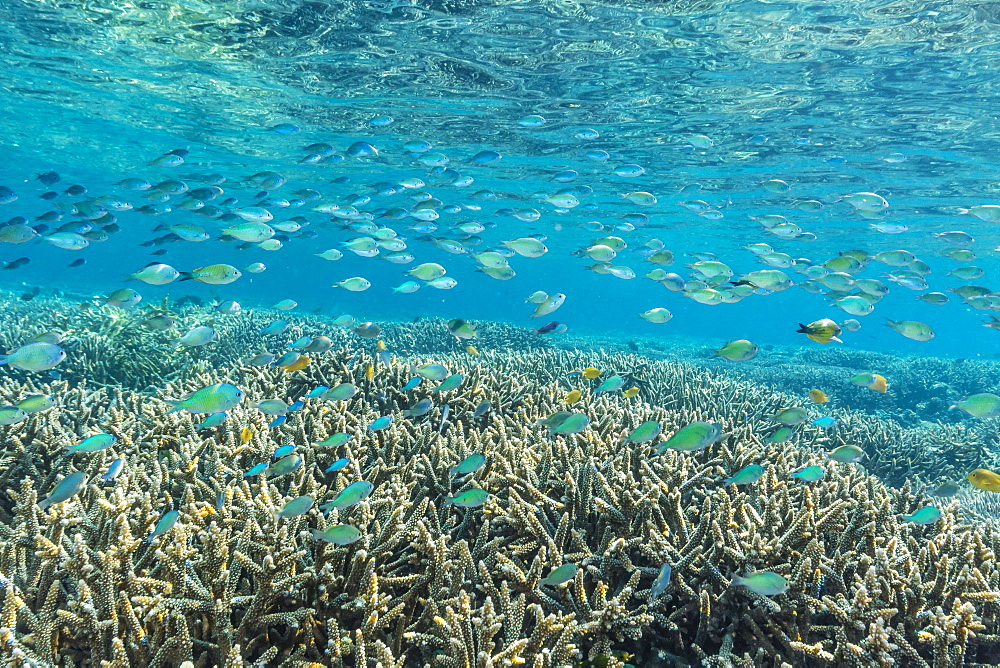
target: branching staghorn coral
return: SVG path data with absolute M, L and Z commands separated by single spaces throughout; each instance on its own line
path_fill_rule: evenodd
M 674 659 L 716 665 L 875 665 L 954 666 L 995 661 L 1000 621 L 999 531 L 990 524 L 965 524 L 960 504 L 946 506 L 943 518 L 929 527 L 900 522 L 928 501 L 913 487 L 889 488 L 859 465 L 826 461 L 822 452 L 839 443 L 874 440 L 876 418 L 843 416 L 835 435 L 804 427 L 788 443 L 765 443 L 771 415 L 794 398 L 688 364 L 579 350 L 494 351 L 477 340 L 481 353 L 424 354 L 377 361 L 374 341 L 331 332 L 339 344 L 297 372 L 241 365 L 248 350 L 235 351 L 227 365 L 191 368 L 183 377 L 140 392 L 111 385 L 7 375 L 0 384 L 7 402 L 38 392 L 58 396 L 59 405 L 3 429 L 5 446 L 0 499 L 0 632 L 9 661 L 34 665 L 174 666 L 189 660 L 193 665 L 474 666 L 571 666 L 586 657 L 626 652 L 632 665 L 667 665 Z M 248 396 L 219 427 L 196 431 L 204 416 L 167 412 L 166 400 L 222 380 L 237 384 Z M 280 427 L 252 407 L 261 398 L 292 402 L 316 385 L 356 384 L 361 391 L 348 401 L 309 400 Z M 704 451 L 649 455 L 653 446 L 692 420 L 721 421 L 725 438 Z M 440 363 L 465 377 L 461 388 L 435 394 L 429 381 L 406 393 L 399 390 L 413 375 L 410 364 Z M 730 584 L 731 575 L 769 569 L 790 579 L 789 592 L 769 599 Z M 285 444 L 295 444 L 303 466 L 279 478 L 242 476 Z M 90 481 L 80 493 L 43 511 L 36 503 L 74 470 L 86 471 Z M 591 424 L 577 434 L 553 435 L 539 421 L 563 409 L 587 413 Z M 362 478 L 375 484 L 372 495 L 353 507 L 323 512 L 317 507 Z M 361 529 L 360 541 L 344 546 L 316 541 L 311 533 L 343 522 Z M 65 448 L 101 431 L 119 438 L 109 451 L 64 456 Z M 642 390 L 635 399 L 590 391 L 613 372 Z M 443 505 L 446 498 L 476 486 L 491 492 L 480 509 Z M 763 463 L 766 474 L 751 486 L 723 485 L 722 479 L 750 463 Z M 661 421 L 664 433 L 653 443 L 630 443 L 624 438 L 644 420 Z M 318 499 L 315 507 L 300 517 L 277 518 L 284 503 L 305 493 Z M 455 478 L 448 469 L 472 453 L 485 453 L 487 465 L 467 478 Z M 271 316 L 258 315 L 229 329 L 234 340 L 250 340 Z M 815 483 L 796 482 L 789 474 L 808 464 L 822 464 L 828 475 Z M 673 582 L 653 601 L 649 590 L 662 563 L 673 566 Z M 320 320 L 295 320 L 284 342 L 323 331 Z M 580 567 L 570 581 L 552 586 L 541 581 L 564 563 Z M 173 529 L 147 541 L 160 518 L 171 508 L 181 512 Z M 119 478 L 105 482 L 99 476 L 119 456 L 127 460 Z M 402 412 L 424 397 L 434 404 L 428 414 L 410 418 Z M 602 378 L 590 380 L 565 375 L 588 365 L 602 369 Z M 337 431 L 353 437 L 337 449 L 316 445 Z M 367 426 L 382 414 L 395 417 L 389 428 L 371 432 Z M 589 391 L 568 409 L 562 399 L 572 387 Z M 351 459 L 346 471 L 324 472 L 340 456 Z M 473 414 L 484 399 L 491 410 Z

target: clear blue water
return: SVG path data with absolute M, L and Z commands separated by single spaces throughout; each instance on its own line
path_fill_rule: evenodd
M 419 176 L 442 202 L 480 208 L 441 216 L 433 236 L 457 239 L 450 225 L 470 219 L 496 226 L 483 233 L 479 251 L 524 234 L 544 234 L 550 251 L 542 258 L 510 258 L 517 277 L 503 283 L 477 273 L 469 255 L 448 255 L 405 229 L 414 221 L 375 219 L 404 235 L 418 262 L 441 262 L 460 283 L 454 290 L 392 294 L 406 267 L 353 255 L 328 263 L 312 255 L 356 236 L 305 207 L 273 210 L 275 221 L 305 214 L 317 238 L 289 240 L 280 251 L 241 250 L 218 241 L 169 244 L 161 260 L 183 270 L 222 261 L 240 267 L 261 260 L 269 269 L 225 287 L 178 284 L 142 287 L 147 301 L 186 294 L 232 298 L 253 306 L 292 297 L 305 311 L 348 312 L 365 319 L 405 319 L 427 315 L 531 323 L 524 297 L 538 289 L 569 295 L 556 317 L 578 333 L 700 337 L 710 344 L 741 337 L 763 344 L 806 345 L 796 323 L 848 317 L 821 295 L 798 289 L 707 307 L 641 277 L 654 267 L 633 252 L 651 237 L 661 238 L 678 260 L 669 270 L 687 276 L 688 252 L 712 252 L 739 274 L 764 267 L 742 246 L 757 242 L 817 264 L 844 250 L 908 249 L 930 265 L 929 290 L 946 290 L 964 283 L 944 273 L 960 264 L 936 254 L 949 246 L 930 233 L 963 229 L 977 239 L 970 247 L 987 275 L 971 283 L 989 286 L 997 270 L 993 224 L 959 212 L 961 208 L 997 201 L 994 16 L 978 3 L 680 3 L 671 5 L 546 3 L 436 3 L 160 2 L 4 3 L 0 6 L 3 66 L 3 182 L 20 196 L 0 216 L 32 218 L 53 208 L 35 174 L 54 169 L 62 178 L 56 189 L 83 183 L 91 196 L 113 194 L 140 205 L 148 202 L 113 185 L 124 177 L 179 178 L 196 188 L 199 174 L 221 173 L 240 206 L 253 204 L 256 189 L 240 180 L 273 169 L 289 179 L 275 197 L 309 186 L 338 204 L 350 193 L 374 195 L 366 211 L 413 205 L 408 193 L 379 197 L 371 184 Z M 78 253 L 35 243 L 1 248 L 5 261 L 28 255 L 32 263 L 2 276 L 3 286 L 30 285 L 104 295 L 153 258 L 140 243 L 156 236 L 155 225 L 192 221 L 215 233 L 212 220 L 178 209 L 164 216 L 118 213 L 119 233 Z M 998 332 L 980 326 L 990 312 L 973 309 L 954 296 L 942 307 L 916 301 L 917 292 L 890 284 L 892 291 L 844 342 L 862 349 L 945 356 L 995 356 Z M 614 262 L 634 268 L 639 277 L 628 281 L 583 270 L 591 262 L 571 254 L 602 235 L 578 226 L 596 220 L 630 245 Z M 447 186 L 401 146 L 414 138 L 428 141 L 475 184 L 464 188 Z M 340 153 L 358 139 L 378 147 L 379 158 L 301 165 L 307 143 L 328 142 Z M 838 198 L 861 190 L 884 194 L 890 205 L 884 216 L 869 221 Z M 779 240 L 750 219 L 761 214 L 782 214 L 816 239 Z M 924 320 L 938 333 L 932 342 L 913 342 L 882 326 L 885 318 Z M 577 184 L 593 188 L 581 206 L 561 214 L 537 198 Z M 146 163 L 177 147 L 191 151 L 183 166 L 162 169 Z M 636 315 L 655 306 L 669 308 L 675 318 L 662 326 L 647 323 Z M 709 220 L 677 204 L 695 198 L 718 208 L 721 218 Z M 371 290 L 352 294 L 331 285 L 357 274 L 371 280 Z M 536 208 L 542 216 L 531 224 L 495 212 L 507 208 Z M 657 196 L 654 206 L 633 206 L 621 194 L 641 189 Z M 633 231 L 616 230 L 623 215 L 639 212 L 650 220 Z M 503 159 L 483 165 L 466 163 L 483 148 L 499 151 Z M 629 162 L 646 168 L 638 178 L 616 177 L 611 169 Z M 884 234 L 869 228 L 874 221 L 906 225 L 904 233 Z M 792 186 L 787 194 L 770 193 L 760 183 L 781 178 Z M 819 213 L 801 212 L 790 205 L 808 198 L 825 204 Z M 540 128 L 523 128 L 516 121 L 532 113 L 547 119 Z M 569 168 L 580 172 L 574 183 L 556 183 L 552 176 Z M 879 278 L 891 267 L 873 262 L 861 276 Z M 280 122 L 302 127 L 294 136 L 267 130 Z M 582 156 L 596 148 L 611 154 L 603 163 Z M 694 134 L 711 138 L 710 148 L 691 148 Z M 597 140 L 573 138 L 584 127 L 599 131 Z M 370 120 L 390 115 L 392 124 L 373 128 Z M 78 256 L 88 259 L 84 268 L 65 268 Z M 471 195 L 485 189 L 497 195 L 488 201 Z

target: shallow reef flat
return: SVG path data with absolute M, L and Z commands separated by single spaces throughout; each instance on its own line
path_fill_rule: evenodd
M 0 480 L 0 637 L 8 664 L 22 666 L 352 666 L 415 667 L 586 666 L 976 666 L 1000 662 L 1000 526 L 987 517 L 995 505 L 964 492 L 930 525 L 902 521 L 932 501 L 922 484 L 994 463 L 992 420 L 906 426 L 872 413 L 835 408 L 836 430 L 804 427 L 782 442 L 769 442 L 775 411 L 804 403 L 797 393 L 696 360 L 580 347 L 581 340 L 551 339 L 504 323 L 476 322 L 476 339 L 457 342 L 442 321 L 383 323 L 378 337 L 366 338 L 325 318 L 255 310 L 230 316 L 165 302 L 156 308 L 176 320 L 175 331 L 150 331 L 140 324 L 151 314 L 42 296 L 27 303 L 7 296 L 0 337 L 8 348 L 45 329 L 62 329 L 68 356 L 56 374 L 4 370 L 0 390 L 7 405 L 41 393 L 57 403 L 4 428 Z M 168 401 L 221 381 L 246 393 L 221 425 L 197 429 L 206 416 L 171 410 Z M 296 371 L 246 364 L 256 353 L 286 349 L 290 341 L 323 335 L 333 344 Z M 697 420 L 721 423 L 724 436 L 704 450 L 651 452 L 680 428 Z M 347 383 L 359 390 L 347 400 L 308 398 L 278 426 L 255 405 L 274 398 L 289 405 L 319 387 Z M 435 392 L 436 381 L 401 390 L 424 364 L 438 364 L 463 378 L 458 388 Z M 767 597 L 730 581 L 757 570 L 787 578 L 787 592 Z M 244 475 L 289 444 L 302 463 L 282 475 Z M 88 476 L 80 492 L 42 510 L 37 503 L 75 470 Z M 189 348 L 169 343 L 192 326 L 207 323 L 219 334 L 211 344 Z M 320 510 L 352 482 L 372 482 L 371 494 L 354 505 Z M 358 528 L 358 541 L 344 545 L 316 540 L 313 533 L 341 524 Z M 117 438 L 108 450 L 67 455 L 65 449 L 98 432 Z M 545 426 L 560 410 L 586 415 L 585 427 L 571 434 Z M 843 443 L 859 444 L 866 456 L 859 464 L 831 461 L 825 452 Z M 481 507 L 457 507 L 444 501 L 474 487 L 490 492 Z M 763 464 L 763 476 L 748 484 L 725 484 L 723 479 L 750 464 Z M 486 465 L 462 478 L 450 470 L 471 454 L 485 454 Z M 653 420 L 663 428 L 651 441 L 627 438 L 640 424 Z M 299 516 L 283 511 L 288 501 L 308 494 L 317 504 Z M 613 374 L 638 395 L 593 391 Z M 811 464 L 824 467 L 826 476 L 808 483 L 790 476 Z M 660 596 L 651 591 L 663 563 L 672 566 L 672 578 Z M 552 570 L 571 563 L 579 567 L 566 582 L 550 585 Z M 280 336 L 261 337 L 260 330 L 279 317 L 290 324 Z M 101 476 L 119 456 L 124 468 L 112 481 Z M 351 435 L 334 447 L 319 445 L 338 432 Z M 156 526 L 174 509 L 178 520 L 161 532 Z M 596 379 L 569 373 L 590 367 L 602 372 Z M 382 416 L 394 417 L 386 429 L 369 429 Z M 404 414 L 426 397 L 431 410 Z M 564 397 L 576 388 L 583 397 L 568 407 Z M 342 457 L 350 462 L 340 471 L 325 470 Z

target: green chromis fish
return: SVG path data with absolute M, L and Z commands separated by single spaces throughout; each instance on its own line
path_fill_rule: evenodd
M 323 532 L 313 528 L 311 531 L 313 538 L 319 541 L 331 543 L 341 546 L 345 546 L 358 541 L 361 537 L 361 532 L 353 526 L 345 524 L 341 524 L 326 528 Z
M 63 361 L 66 357 L 66 352 L 56 345 L 48 342 L 34 342 L 23 345 L 7 355 L 0 355 L 0 365 L 8 364 L 11 368 L 29 371 L 42 371 L 51 369 Z
M 808 419 L 809 415 L 808 410 L 801 408 L 788 408 L 777 412 L 772 416 L 772 420 L 786 426 L 794 426 L 803 423 Z
M 425 379 L 433 381 L 441 381 L 449 377 L 450 373 L 448 369 L 444 366 L 439 364 L 426 364 L 414 367 L 413 366 L 412 371 L 419 376 Z
M 351 440 L 352 435 L 344 432 L 338 432 L 340 433 L 335 433 L 329 436 L 323 441 L 315 444 L 319 447 L 339 447 Z
M 8 425 L 15 424 L 27 418 L 27 412 L 16 406 L 2 406 L 0 409 L 0 425 Z
M 672 573 L 672 567 L 668 564 L 664 564 L 661 568 L 657 576 L 652 585 L 650 592 L 650 602 L 655 601 L 661 595 L 664 593 L 670 581 Z
M 227 419 L 228 414 L 224 412 L 217 413 L 213 413 L 201 423 L 194 428 L 199 431 L 213 428 L 222 424 Z
M 694 422 L 680 429 L 666 441 L 655 448 L 653 454 L 657 455 L 669 449 L 680 451 L 695 451 L 704 449 L 716 443 L 722 436 L 722 427 L 718 423 Z
M 637 427 L 626 437 L 625 441 L 629 443 L 645 443 L 653 440 L 659 435 L 662 429 L 661 424 L 656 421 L 645 421 Z
M 53 397 L 45 395 L 33 395 L 21 400 L 16 403 L 16 407 L 29 414 L 43 411 L 56 406 L 56 401 Z
M 393 416 L 389 415 L 381 416 L 371 423 L 368 427 L 370 431 L 379 431 L 387 428 L 393 423 Z
M 329 401 L 345 401 L 351 398 L 357 394 L 359 390 L 355 385 L 348 383 L 342 383 L 323 392 L 320 398 Z
M 1000 396 L 990 393 L 982 393 L 969 396 L 962 400 L 951 406 L 949 410 L 958 409 L 971 415 L 978 418 L 990 418 L 1000 416 Z
M 101 451 L 111 447 L 116 443 L 117 438 L 110 434 L 102 433 L 88 437 L 80 443 L 71 447 L 65 452 L 64 456 L 68 456 L 80 453 L 91 453 Z
M 477 471 L 484 466 L 487 460 L 485 456 L 481 454 L 474 454 L 465 458 L 458 464 L 450 469 L 452 476 L 461 476 L 468 475 Z
M 565 564 L 552 570 L 547 577 L 543 578 L 539 583 L 555 587 L 568 582 L 574 578 L 580 567 L 575 564 Z
M 794 431 L 791 427 L 781 427 L 771 434 L 765 442 L 769 444 L 786 442 L 793 435 Z
M 764 467 L 758 464 L 751 464 L 744 467 L 732 476 L 724 480 L 724 485 L 741 485 L 750 484 L 760 479 L 765 472 Z
M 268 466 L 266 470 L 267 478 L 271 479 L 285 475 L 293 472 L 302 464 L 303 460 L 301 456 L 297 454 L 292 454 L 279 459 Z
M 589 417 L 583 413 L 571 413 L 551 428 L 551 433 L 565 435 L 578 433 L 584 430 L 590 423 Z
M 925 506 L 912 514 L 907 516 L 903 516 L 902 521 L 905 523 L 912 523 L 922 525 L 928 525 L 934 523 L 942 516 L 942 512 L 937 508 L 933 506 Z
M 268 467 L 268 463 L 259 463 L 254 466 L 245 473 L 243 475 L 244 478 L 257 476 L 265 472 Z
M 950 481 L 947 481 L 940 484 L 933 490 L 928 493 L 932 496 L 947 497 L 956 496 L 961 490 L 960 486 L 954 482 Z
M 274 519 L 285 519 L 297 517 L 306 514 L 313 506 L 315 501 L 313 497 L 308 495 L 303 495 L 289 501 L 279 510 L 274 513 Z
M 482 506 L 490 495 L 485 490 L 474 488 L 452 497 L 448 497 L 442 505 L 443 506 L 453 505 L 458 507 L 469 508 L 474 508 Z
M 150 535 L 145 540 L 145 542 L 150 543 L 157 537 L 167 533 L 174 525 L 178 519 L 179 515 L 179 510 L 172 510 L 165 513 L 158 522 Z
M 789 474 L 793 477 L 806 482 L 814 482 L 821 479 L 825 476 L 825 470 L 819 466 L 813 465 L 796 472 Z
M 728 343 L 714 352 L 717 356 L 730 361 L 745 361 L 753 358 L 758 353 L 758 346 L 747 340 L 736 340 Z
M 322 510 L 327 511 L 334 509 L 342 510 L 358 504 L 370 496 L 375 486 L 370 482 L 361 480 L 353 483 L 349 485 L 343 490 L 331 501 L 321 506 Z
M 752 591 L 760 595 L 767 596 L 773 596 L 786 592 L 789 586 L 788 580 L 778 574 L 768 571 L 755 571 L 744 576 L 734 575 L 732 581 L 732 586 L 743 586 Z
M 613 375 L 600 384 L 594 391 L 594 395 L 599 395 L 604 393 L 617 391 L 623 388 L 625 384 L 625 380 L 621 376 Z
M 840 446 L 827 453 L 827 457 L 832 460 L 843 463 L 848 463 L 860 461 L 865 456 L 863 451 L 859 446 L 849 444 Z
M 456 389 L 461 386 L 464 380 L 463 376 L 459 374 L 453 374 L 444 379 L 439 385 L 431 390 L 432 393 L 443 392 Z
M 68 475 L 59 482 L 48 497 L 38 503 L 39 509 L 44 510 L 53 504 L 62 502 L 67 500 L 83 489 L 87 480 L 87 476 L 85 472 L 78 471 Z
M 199 389 L 180 401 L 168 401 L 175 405 L 167 414 L 183 410 L 193 413 L 216 413 L 225 412 L 234 407 L 242 400 L 244 393 L 239 388 L 227 383 L 218 383 Z

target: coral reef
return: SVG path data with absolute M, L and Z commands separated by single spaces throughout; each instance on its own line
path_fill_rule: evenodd
M 282 315 L 293 323 L 271 352 L 302 335 L 327 334 L 337 344 L 297 372 L 240 364 L 262 346 L 259 331 L 274 313 L 239 314 L 222 325 L 214 349 L 164 352 L 163 333 L 132 332 L 134 313 L 110 330 L 106 315 L 84 312 L 64 324 L 82 343 L 70 353 L 64 379 L 16 371 L 0 379 L 0 392 L 8 404 L 38 392 L 55 396 L 59 405 L 1 429 L 5 446 L 0 477 L 0 635 L 8 661 L 17 665 L 177 666 L 306 665 L 410 667 L 573 666 L 586 657 L 609 656 L 611 666 L 631 665 L 964 666 L 1000 661 L 1000 526 L 979 520 L 990 504 L 951 503 L 932 526 L 904 523 L 901 518 L 929 503 L 921 488 L 887 485 L 870 471 L 901 480 L 942 465 L 951 455 L 947 442 L 970 448 L 980 439 L 962 425 L 934 425 L 915 430 L 844 410 L 835 431 L 803 427 L 788 442 L 766 443 L 773 413 L 796 399 L 723 372 L 632 354 L 541 348 L 490 347 L 491 323 L 480 323 L 479 356 L 468 354 L 434 322 L 384 326 L 391 360 L 378 360 L 375 343 L 312 318 Z M 725 436 L 706 450 L 650 456 L 651 443 L 631 443 L 625 436 L 646 419 L 664 425 L 658 442 L 695 419 L 721 422 Z M 204 416 L 168 411 L 166 400 L 219 381 L 234 382 L 248 395 L 221 426 L 197 431 Z M 308 400 L 279 427 L 253 406 L 260 399 L 297 400 L 313 387 L 349 382 L 361 390 L 347 401 Z M 465 376 L 460 388 L 435 393 L 431 381 L 403 393 L 414 366 L 432 361 Z M 770 570 L 790 580 L 789 592 L 769 599 L 729 583 L 733 574 Z M 243 474 L 291 443 L 304 464 L 279 478 Z M 89 481 L 80 493 L 42 511 L 37 503 L 72 471 L 84 471 Z M 554 435 L 539 422 L 560 409 L 586 413 L 590 424 L 577 434 Z M 371 496 L 352 507 L 322 512 L 319 507 L 358 479 L 375 484 Z M 842 442 L 861 443 L 870 458 L 859 465 L 826 461 L 823 451 Z M 344 546 L 317 541 L 311 532 L 342 523 L 361 529 L 360 541 Z M 118 437 L 109 450 L 66 456 L 65 448 L 101 431 Z M 614 372 L 641 389 L 638 398 L 589 391 Z M 491 493 L 482 508 L 445 506 L 446 497 L 477 486 Z M 751 462 L 765 465 L 764 477 L 749 485 L 723 485 L 723 479 Z M 486 454 L 486 467 L 457 480 L 448 469 L 472 453 Z M 318 505 L 297 518 L 277 516 L 286 501 L 308 493 Z M 146 375 L 132 387 L 112 382 L 128 358 Z M 571 580 L 553 587 L 541 580 L 564 563 L 580 566 Z M 650 587 L 663 563 L 673 566 L 673 580 L 655 600 Z M 798 482 L 789 473 L 814 463 L 827 469 L 821 481 Z M 185 326 L 217 317 L 185 306 L 177 311 Z M 154 538 L 154 527 L 167 510 L 179 510 L 177 524 Z M 125 458 L 123 472 L 111 482 L 99 477 L 115 457 Z M 507 342 L 536 335 L 502 325 L 496 337 Z M 984 455 L 972 449 L 950 469 L 957 475 Z M 603 370 L 592 381 L 565 375 L 587 365 Z M 426 397 L 434 407 L 417 418 L 402 412 Z M 337 431 L 353 437 L 336 448 L 317 445 Z M 562 399 L 571 388 L 589 390 L 568 410 Z M 389 428 L 372 432 L 368 425 L 383 414 L 395 417 Z M 341 456 L 351 461 L 340 473 L 324 470 Z M 924 452 L 907 456 L 907 442 Z

